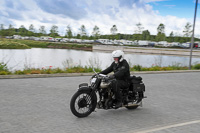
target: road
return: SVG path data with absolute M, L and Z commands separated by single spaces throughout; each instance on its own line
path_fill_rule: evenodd
M 87 132 L 96 133 L 199 133 L 200 129 L 200 73 L 196 72 L 197 73 L 178 73 L 156 74 L 141 74 L 142 77 L 146 86 L 146 90 L 145 94 L 148 98 L 143 100 L 143 106 L 135 110 L 128 110 L 124 108 L 113 110 L 97 110 L 89 116 L 85 118 L 76 118 L 71 112 L 69 107 L 70 99 L 77 89 L 79 83 L 88 82 L 90 76 L 70 77 L 42 78 L 16 79 L 0 79 L 0 133 L 89 133 Z

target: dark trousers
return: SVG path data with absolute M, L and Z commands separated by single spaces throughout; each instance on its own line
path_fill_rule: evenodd
M 121 90 L 126 89 L 128 86 L 128 82 L 123 80 L 116 80 L 116 79 L 112 81 L 112 88 L 115 95 L 115 99 L 118 101 L 122 101 L 122 97 Z

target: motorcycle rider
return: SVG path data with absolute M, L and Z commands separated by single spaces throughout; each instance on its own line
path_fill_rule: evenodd
M 122 97 L 121 90 L 128 87 L 128 83 L 127 81 L 130 76 L 129 64 L 127 62 L 124 58 L 124 52 L 121 50 L 116 50 L 112 52 L 112 56 L 114 60 L 110 66 L 101 72 L 99 73 L 106 75 L 111 72 L 114 72 L 114 74 L 110 75 L 109 78 L 112 79 L 112 87 L 115 95 L 116 103 L 115 107 L 116 109 L 122 106 Z

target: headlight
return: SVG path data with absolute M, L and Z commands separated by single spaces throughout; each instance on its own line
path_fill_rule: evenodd
M 92 78 L 90 81 L 91 84 L 94 84 L 96 82 L 97 78 Z

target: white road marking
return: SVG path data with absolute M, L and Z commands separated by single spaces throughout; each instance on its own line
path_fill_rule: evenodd
M 200 123 L 200 120 L 196 120 L 194 121 L 187 122 L 176 124 L 170 125 L 162 127 L 152 129 L 146 130 L 135 132 L 134 131 L 132 132 L 130 131 L 129 133 L 148 133 L 152 132 L 159 131 L 166 129 L 177 127 L 179 127 L 192 124 Z

